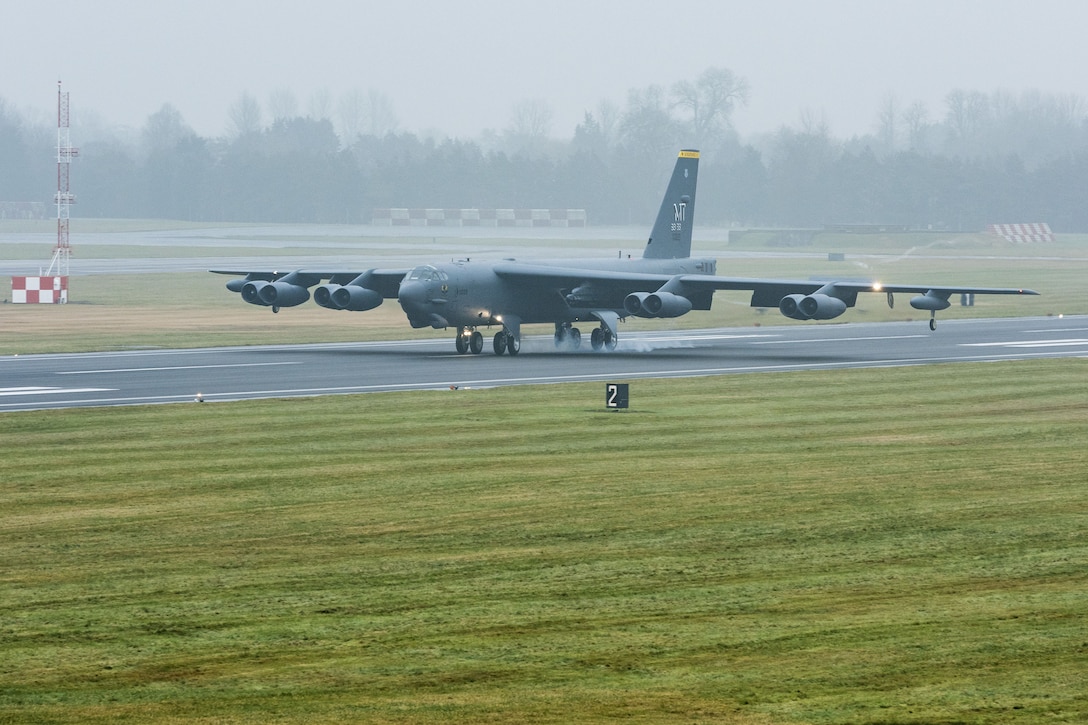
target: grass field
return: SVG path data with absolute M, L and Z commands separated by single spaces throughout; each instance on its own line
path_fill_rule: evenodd
M 628 413 L 606 413 L 597 384 L 0 415 L 0 722 L 444 722 L 1007 723 L 1088 722 L 1088 361 L 1045 361 L 635 382 Z

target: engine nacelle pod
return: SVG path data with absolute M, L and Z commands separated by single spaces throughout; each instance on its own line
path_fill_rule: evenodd
M 635 292 L 626 296 L 624 300 L 624 309 L 630 315 L 641 317 L 652 317 L 655 316 L 645 309 L 645 301 L 650 295 L 650 293 L 640 292 Z
M 787 318 L 799 320 L 810 319 L 800 311 L 799 306 L 800 302 L 804 299 L 804 295 L 798 294 L 793 294 L 782 298 L 779 305 L 780 312 Z
M 681 316 L 692 310 L 692 302 L 685 297 L 667 292 L 657 292 L 647 296 L 642 302 L 643 309 L 654 317 L 669 318 Z
M 266 281 L 258 281 L 247 281 L 241 286 L 240 293 L 243 300 L 248 303 L 263 306 L 268 306 L 268 303 L 263 300 L 260 294 L 261 290 L 270 283 Z
M 951 304 L 947 298 L 943 298 L 932 294 L 914 296 L 910 301 L 911 306 L 917 309 L 924 310 L 937 311 L 947 309 Z
M 824 320 L 836 318 L 844 313 L 847 308 L 846 302 L 838 298 L 823 294 L 816 293 L 803 298 L 798 304 L 798 311 L 809 319 Z
M 331 291 L 331 302 L 338 309 L 354 311 L 365 311 L 376 308 L 382 304 L 383 300 L 381 293 L 371 289 L 355 285 L 345 285 Z
M 673 293 L 660 291 L 653 293 L 637 292 L 629 294 L 624 300 L 624 309 L 630 315 L 647 318 L 665 318 L 678 317 L 691 311 L 693 305 L 691 301 L 685 297 Z
M 258 295 L 263 304 L 267 306 L 284 307 L 296 306 L 305 302 L 310 298 L 309 290 L 305 287 L 280 281 L 265 284 L 259 288 Z
M 313 298 L 316 304 L 322 307 L 330 309 L 339 309 L 332 300 L 331 296 L 334 291 L 340 288 L 340 285 L 334 284 L 326 284 L 316 287 L 313 293 Z
M 820 293 L 815 293 L 810 295 L 793 294 L 785 297 L 780 301 L 779 309 L 782 314 L 789 318 L 799 320 L 821 320 L 832 319 L 844 313 L 847 308 L 846 302 L 838 298 Z

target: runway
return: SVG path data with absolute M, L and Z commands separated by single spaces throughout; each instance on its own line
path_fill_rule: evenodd
M 456 355 L 451 335 L 430 340 L 137 351 L 0 357 L 0 412 L 80 407 L 158 404 L 194 402 L 199 394 L 205 402 L 422 390 L 441 390 L 596 381 L 628 382 L 640 379 L 1048 358 L 1055 357 L 1088 357 L 1088 317 L 1059 317 L 940 321 L 936 332 L 929 332 L 926 322 L 814 325 L 623 333 L 614 353 L 556 352 L 550 335 L 525 338 L 519 357 L 495 356 L 489 351 L 479 355 Z

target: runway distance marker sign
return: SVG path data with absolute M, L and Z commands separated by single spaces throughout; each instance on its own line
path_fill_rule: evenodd
M 629 406 L 629 384 L 623 383 L 606 383 L 606 408 L 615 410 L 622 409 L 627 409 Z

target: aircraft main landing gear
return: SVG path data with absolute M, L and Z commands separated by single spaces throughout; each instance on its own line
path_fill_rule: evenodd
M 512 356 L 517 355 L 520 351 L 520 336 L 501 330 L 494 335 L 493 346 L 496 355 L 501 355 L 508 352 Z
M 579 329 L 571 326 L 570 323 L 557 323 L 554 340 L 556 348 L 562 350 L 576 350 L 580 348 L 581 342 L 581 334 Z M 617 339 L 610 328 L 603 324 L 601 326 L 593 329 L 590 338 L 590 343 L 593 351 L 613 351 L 617 345 Z
M 578 328 L 572 327 L 570 323 L 556 323 L 554 338 L 555 348 L 562 349 L 575 350 L 579 348 L 581 343 L 581 334 Z
M 615 350 L 617 343 L 616 338 L 608 328 L 603 325 L 594 329 L 591 334 L 591 346 L 594 351 L 599 351 L 603 349 L 610 351 Z
M 479 354 L 483 349 L 483 336 L 479 331 L 466 327 L 460 327 L 455 340 L 455 344 L 458 354 L 463 354 L 470 352 L 473 354 Z

